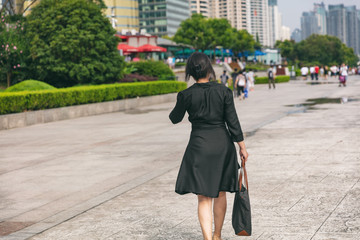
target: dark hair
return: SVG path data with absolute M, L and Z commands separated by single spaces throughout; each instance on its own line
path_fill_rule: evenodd
M 210 60 L 206 54 L 198 52 L 193 52 L 187 61 L 186 68 L 185 80 L 188 81 L 191 75 L 197 82 L 200 78 L 205 78 L 209 76 L 213 80 L 217 79 L 213 68 L 211 64 Z

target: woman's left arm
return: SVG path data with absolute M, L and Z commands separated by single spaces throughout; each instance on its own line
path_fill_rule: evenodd
M 183 93 L 179 92 L 177 96 L 177 100 L 176 104 L 174 108 L 170 114 L 169 117 L 173 124 L 175 124 L 181 122 L 185 114 L 186 110 L 184 97 Z

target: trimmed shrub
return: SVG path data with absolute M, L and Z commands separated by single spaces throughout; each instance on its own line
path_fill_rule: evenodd
M 10 87 L 5 90 L 5 92 L 11 92 L 28 91 L 47 90 L 56 89 L 56 88 L 46 83 L 40 81 L 34 80 L 25 80 Z
M 137 73 L 141 75 L 156 77 L 161 80 L 174 80 L 175 75 L 171 69 L 164 63 L 160 61 L 141 61 L 137 62 L 133 62 L 129 63 L 129 67 L 132 67 L 137 70 L 134 72 Z
M 290 76 L 282 75 L 275 77 L 275 81 L 276 83 L 289 82 L 290 78 Z M 268 82 L 268 77 L 255 77 L 255 84 L 267 84 Z
M 93 86 L 84 86 L 60 89 L 52 90 L 32 91 L 28 91 L 12 93 L 0 93 L 0 114 L 14 113 L 19 112 L 33 110 L 45 109 L 69 106 L 83 104 L 110 101 L 141 96 L 147 96 L 171 93 L 180 91 L 186 89 L 187 85 L 185 82 L 167 81 L 157 81 L 155 82 L 129 83 L 113 84 Z

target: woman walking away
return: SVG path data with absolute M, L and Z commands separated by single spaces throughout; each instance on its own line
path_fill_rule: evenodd
M 186 81 L 192 76 L 197 82 L 189 88 L 178 93 L 176 105 L 170 114 L 169 118 L 175 124 L 181 122 L 186 112 L 189 114 L 189 120 L 192 124 L 192 129 L 189 142 L 184 155 L 176 182 L 175 193 L 182 194 L 192 193 L 197 195 L 198 201 L 198 216 L 204 239 L 209 240 L 213 239 L 217 240 L 221 240 L 221 232 L 226 211 L 226 192 L 235 192 L 239 191 L 238 177 L 238 163 L 236 149 L 233 142 L 237 142 L 240 148 L 240 156 L 242 161 L 247 161 L 248 155 L 245 146 L 242 130 L 235 109 L 232 91 L 223 85 L 215 82 L 210 82 L 209 79 L 215 79 L 215 73 L 208 57 L 204 53 L 195 52 L 189 57 L 186 67 Z M 215 231 L 212 239 L 212 215 L 214 214 Z

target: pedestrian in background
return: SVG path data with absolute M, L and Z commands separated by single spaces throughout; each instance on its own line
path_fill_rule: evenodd
M 313 66 L 310 67 L 310 72 L 311 80 L 314 80 L 315 74 L 315 67 Z
M 348 74 L 348 67 L 343 63 L 341 66 L 339 72 L 340 70 L 339 81 L 339 86 L 340 88 L 342 84 L 345 88 L 346 87 L 346 83 Z
M 181 122 L 186 112 L 189 114 L 189 120 L 192 124 L 192 129 L 189 142 L 182 160 L 177 179 L 175 189 L 175 193 L 182 194 L 192 193 L 197 195 L 198 203 L 198 217 L 202 231 L 204 240 L 221 240 L 221 233 L 225 217 L 227 205 L 226 192 L 239 192 L 238 170 L 239 166 L 236 149 L 233 142 L 239 144 L 241 161 L 247 162 L 248 155 L 245 145 L 242 131 L 235 108 L 232 91 L 221 84 L 214 82 L 209 82 L 210 78 L 215 79 L 215 73 L 213 69 L 209 58 L 204 54 L 199 52 L 195 52 L 189 57 L 186 67 L 186 80 L 188 81 L 191 75 L 197 82 L 190 87 L 178 93 L 176 105 L 169 116 L 170 120 L 175 124 Z M 213 237 L 212 235 L 212 222 L 213 214 L 215 229 Z
M 324 77 L 326 81 L 328 77 L 328 73 L 329 71 L 328 66 L 325 65 L 324 70 Z
M 249 86 L 248 87 L 250 91 L 253 91 L 254 89 L 255 80 L 254 77 L 254 72 L 251 70 L 250 70 L 247 75 L 248 77 L 248 82 Z
M 316 65 L 314 69 L 315 69 L 315 79 L 318 80 L 319 78 L 319 66 Z
M 220 77 L 221 83 L 226 86 L 228 86 L 228 81 L 229 77 L 226 73 L 226 70 L 224 70 L 222 75 Z
M 303 80 L 307 80 L 308 73 L 309 71 L 308 67 L 304 66 L 300 69 Z
M 237 90 L 235 82 L 236 82 L 236 79 L 239 73 L 238 74 L 238 70 L 239 69 L 235 68 L 233 73 L 231 75 L 232 78 L 233 92 L 234 97 L 237 97 Z
M 239 100 L 244 100 L 245 98 L 246 79 L 245 74 L 244 72 L 240 72 L 237 76 L 235 83 L 235 84 L 237 88 L 237 95 L 239 96 Z
M 269 70 L 268 68 L 268 77 L 269 89 L 271 89 L 271 84 L 273 85 L 273 89 L 275 89 L 275 72 L 273 68 L 273 66 L 270 66 Z

